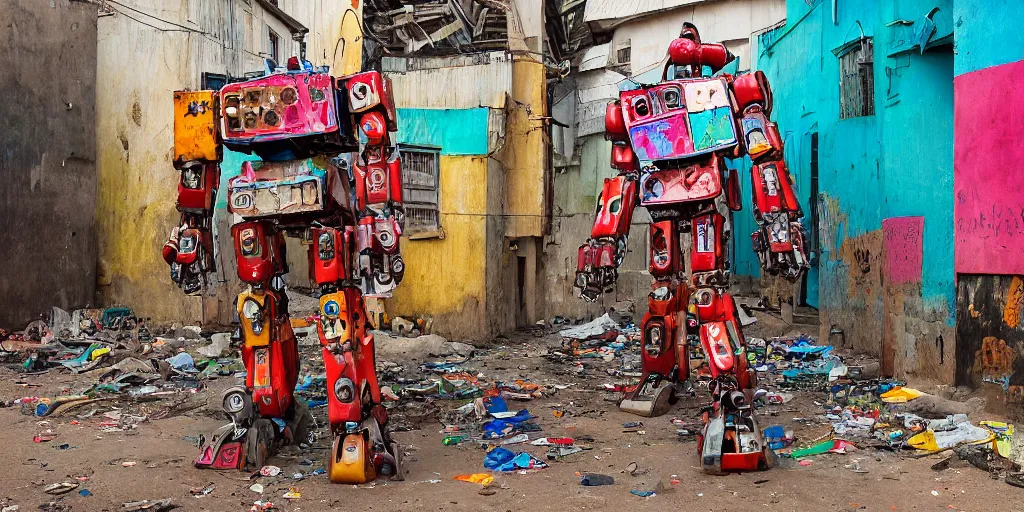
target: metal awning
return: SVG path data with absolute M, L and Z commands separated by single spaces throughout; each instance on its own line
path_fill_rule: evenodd
M 308 33 L 310 30 L 297 20 L 283 11 L 282 9 L 269 0 L 255 0 L 255 2 L 261 6 L 273 16 L 286 25 L 292 35 L 303 35 Z

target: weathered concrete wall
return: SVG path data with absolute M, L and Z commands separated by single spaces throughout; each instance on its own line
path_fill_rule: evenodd
M 1024 185 L 1020 178 L 1024 165 L 1024 148 L 1014 142 L 1024 127 L 1020 114 L 1024 106 L 1024 34 L 1005 21 L 1024 14 L 1024 3 L 1010 1 L 957 0 L 954 7 L 958 26 L 955 37 L 957 50 L 954 85 L 956 96 L 955 108 L 956 224 L 956 271 L 969 274 L 1024 274 L 1024 214 Z M 984 91 L 999 91 L 999 94 L 988 94 Z
M 958 279 L 957 342 L 956 356 L 958 363 L 955 383 L 984 389 L 988 397 L 987 406 L 990 411 L 1011 415 L 1017 419 L 1024 418 L 1024 338 L 1024 325 L 1021 320 L 1024 309 L 1024 275 L 983 275 L 961 274 Z
M 394 84 L 399 115 L 398 144 L 409 143 L 439 147 L 442 156 L 439 198 L 443 238 L 413 239 L 403 238 L 402 249 L 407 268 L 404 281 L 387 304 L 390 316 L 428 316 L 433 318 L 433 332 L 455 338 L 481 340 L 515 328 L 517 319 L 517 281 L 515 255 L 508 251 L 505 236 L 505 172 L 501 152 L 507 142 L 506 100 L 512 87 L 513 60 L 505 53 L 494 52 L 486 54 L 432 58 L 386 59 L 384 66 Z M 475 83 L 475 88 L 464 87 L 467 82 Z M 424 82 L 438 85 L 425 88 Z
M 954 302 L 953 242 L 952 81 L 953 58 L 949 43 L 936 44 L 953 32 L 951 1 L 905 0 L 875 3 L 840 2 L 835 20 L 826 1 L 810 6 L 803 1 L 789 0 L 786 25 L 759 38 L 756 67 L 767 72 L 776 96 L 773 114 L 785 138 L 787 164 L 794 176 L 805 214 L 817 201 L 820 239 L 817 274 L 817 294 L 808 286 L 808 302 L 820 306 L 823 338 L 832 326 L 844 330 L 848 347 L 879 355 L 898 376 L 913 375 L 951 383 L 955 365 Z M 833 51 L 863 36 L 873 38 L 874 115 L 840 120 L 839 62 Z M 923 231 L 918 233 L 921 255 L 915 279 L 907 281 L 901 272 L 886 272 L 888 259 L 885 222 L 908 216 L 923 217 Z M 895 18 L 919 22 L 936 5 L 940 10 L 932 17 L 937 28 L 924 52 L 910 46 L 916 26 L 886 25 Z M 819 197 L 810 197 L 810 141 L 813 133 L 818 133 Z M 740 238 L 736 252 L 744 251 L 749 243 Z
M 704 2 L 632 21 L 617 27 L 611 42 L 611 60 L 616 60 L 616 50 L 624 45 L 631 46 L 631 57 L 629 70 L 632 75 L 638 75 L 654 69 L 660 74 L 669 43 L 678 36 L 683 23 L 688 22 L 695 24 L 700 31 L 702 40 L 706 42 L 723 42 L 739 58 L 739 69 L 749 69 L 751 61 L 749 39 L 752 33 L 780 22 L 786 18 L 786 0 L 729 0 Z
M 598 303 L 588 303 L 578 296 L 578 291 L 573 287 L 577 261 L 577 249 L 589 236 L 595 217 L 596 199 L 602 188 L 604 179 L 615 176 L 617 172 L 610 167 L 611 144 L 601 134 L 578 138 L 579 165 L 566 167 L 554 176 L 554 205 L 551 235 L 545 238 L 543 261 L 543 279 L 547 302 L 545 315 L 549 320 L 555 316 L 578 318 L 599 315 L 617 301 L 634 301 L 638 313 L 646 310 L 646 297 L 650 290 L 651 277 L 648 271 L 647 246 L 649 215 L 641 207 L 635 211 L 631 227 L 627 256 L 620 270 L 620 276 L 614 293 L 603 295 Z
M 96 209 L 99 255 L 98 289 L 103 303 L 122 303 L 132 306 L 138 314 L 160 321 L 229 322 L 232 302 L 241 285 L 236 279 L 228 229 L 231 222 L 221 198 L 215 218 L 218 229 L 217 274 L 207 297 L 186 297 L 171 282 L 159 251 L 171 227 L 180 219 L 175 207 L 178 173 L 169 162 L 173 135 L 172 90 L 201 89 L 203 72 L 238 76 L 263 69 L 262 58 L 268 50 L 268 25 L 280 34 L 282 58 L 295 54 L 299 48 L 282 25 L 254 3 L 241 0 L 212 0 L 194 3 L 176 0 L 154 0 L 143 3 L 121 2 L 192 30 L 153 22 L 162 31 L 117 14 L 100 18 L 97 72 L 102 85 L 96 93 L 97 117 L 96 137 L 99 190 Z M 284 0 L 281 7 L 311 30 L 307 57 L 316 65 L 331 64 L 342 13 L 352 5 L 347 2 L 327 2 L 314 11 L 309 5 L 297 12 L 288 10 L 309 2 Z M 223 181 L 238 173 L 241 156 L 227 156 L 221 168 Z
M 528 57 L 516 56 L 513 65 L 513 85 L 509 95 L 512 100 L 508 110 L 506 137 L 500 156 L 506 170 L 504 214 L 508 216 L 505 224 L 507 237 L 539 237 L 544 235 L 547 227 L 546 210 L 549 187 L 547 182 L 550 170 L 548 144 L 546 128 L 547 105 L 545 65 Z
M 0 115 L 5 121 L 5 129 L 0 130 L 0 191 L 0 327 L 17 328 L 54 306 L 67 309 L 86 306 L 94 300 L 97 249 L 95 228 L 96 172 L 96 67 L 97 13 L 94 5 L 66 0 L 43 2 L 35 0 L 12 0 L 0 10 L 0 39 L 0 88 L 7 98 L 0 107 Z

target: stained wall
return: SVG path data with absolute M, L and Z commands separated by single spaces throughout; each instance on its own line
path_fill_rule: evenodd
M 0 261 L 0 328 L 17 329 L 55 306 L 67 309 L 82 307 L 94 302 L 97 248 L 94 211 L 97 182 L 96 155 L 96 52 L 97 22 L 95 5 L 65 0 L 13 0 L 0 9 L 0 70 L 0 87 L 8 98 L 0 106 L 5 126 L 0 135 Z

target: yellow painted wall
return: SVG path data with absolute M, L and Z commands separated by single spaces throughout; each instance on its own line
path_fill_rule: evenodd
M 420 240 L 402 239 L 401 250 L 406 263 L 406 275 L 392 298 L 385 301 L 389 316 L 432 316 L 437 329 L 446 335 L 466 338 L 478 336 L 485 320 L 486 258 L 487 156 L 442 156 L 440 162 L 440 199 L 441 221 L 444 237 Z
M 506 187 L 505 214 L 509 216 L 506 221 L 505 235 L 509 237 L 543 236 L 545 225 L 545 169 L 547 164 L 546 127 L 544 118 L 547 114 L 545 70 L 543 64 L 527 57 L 517 56 L 513 65 L 513 84 L 511 96 L 514 101 L 510 105 L 506 128 L 506 143 L 502 156 L 506 171 Z

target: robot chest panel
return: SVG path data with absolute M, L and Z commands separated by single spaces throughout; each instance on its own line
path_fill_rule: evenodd
M 689 158 L 733 147 L 738 143 L 731 99 L 725 78 L 698 78 L 668 81 L 620 93 L 620 102 L 632 147 L 643 167 L 650 167 L 653 162 Z

